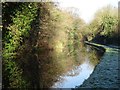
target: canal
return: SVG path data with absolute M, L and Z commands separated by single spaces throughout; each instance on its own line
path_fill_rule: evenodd
M 46 88 L 75 88 L 77 86 L 81 85 L 90 75 L 94 70 L 95 66 L 100 62 L 100 58 L 103 56 L 104 52 L 102 52 L 96 49 L 95 48 L 88 45 L 82 45 L 74 51 L 76 53 L 68 55 L 64 53 L 59 54 L 59 55 L 55 53 L 51 55 L 50 55 L 49 59 L 41 63 L 41 67 L 40 82 L 41 87 Z

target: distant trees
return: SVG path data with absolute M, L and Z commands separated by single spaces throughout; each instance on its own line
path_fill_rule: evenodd
M 90 31 L 91 35 L 92 39 L 93 37 L 93 41 L 98 41 L 102 42 L 106 41 L 106 44 L 119 43 L 117 42 L 116 41 L 119 36 L 118 29 L 117 30 L 118 24 L 118 12 L 117 8 L 115 8 L 109 5 L 109 6 L 103 8 L 97 11 L 93 20 L 89 25 L 88 27 L 91 32 Z M 100 39 L 102 40 L 99 40 Z

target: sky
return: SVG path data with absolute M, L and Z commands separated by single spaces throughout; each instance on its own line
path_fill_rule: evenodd
M 59 2 L 59 6 L 62 8 L 73 7 L 78 9 L 79 11 L 79 13 L 78 13 L 81 18 L 87 23 L 89 23 L 93 18 L 96 11 L 101 8 L 108 5 L 111 5 L 115 7 L 118 7 L 118 3 L 120 0 L 54 0 L 58 2 Z

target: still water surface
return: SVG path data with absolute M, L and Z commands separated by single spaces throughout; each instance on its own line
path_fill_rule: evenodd
M 89 59 L 87 57 L 86 59 L 83 64 L 82 64 L 78 66 L 76 66 L 76 69 L 71 70 L 66 73 L 64 74 L 66 75 L 60 76 L 61 78 L 61 80 L 60 80 L 53 85 L 52 87 L 55 88 L 73 88 L 78 85 L 81 85 L 85 79 L 87 79 L 92 72 L 94 68 L 94 66 L 90 65 Z
M 78 49 L 77 49 L 75 54 L 74 55 L 70 55 L 68 56 L 63 54 L 63 52 L 61 55 L 57 55 L 53 54 L 55 55 L 54 58 L 51 58 L 52 62 L 46 61 L 47 62 L 43 64 L 42 72 L 44 72 L 41 75 L 41 82 L 40 80 L 42 87 L 55 88 L 75 88 L 77 86 L 81 85 L 84 81 L 84 80 L 88 78 L 93 71 L 95 67 L 99 62 L 101 57 L 104 54 L 101 52 L 97 52 L 99 51 L 93 50 L 95 49 L 89 46 L 85 46 L 87 47 L 81 47 Z

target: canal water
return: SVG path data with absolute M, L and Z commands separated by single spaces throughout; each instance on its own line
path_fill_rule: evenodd
M 42 66 L 41 64 L 42 68 L 41 66 L 41 73 L 42 71 L 40 78 L 41 76 L 40 84 L 41 82 L 42 87 L 53 88 L 74 88 L 81 85 L 90 75 L 93 71 L 96 65 L 100 62 L 100 60 L 101 56 L 102 58 L 103 52 L 98 51 L 93 48 L 93 47 L 86 45 L 87 46 L 82 46 L 76 49 L 74 54 L 66 55 L 65 56 L 62 52 L 62 54 L 56 55 L 55 54 L 50 58 L 52 59 L 45 62 L 45 60 Z

